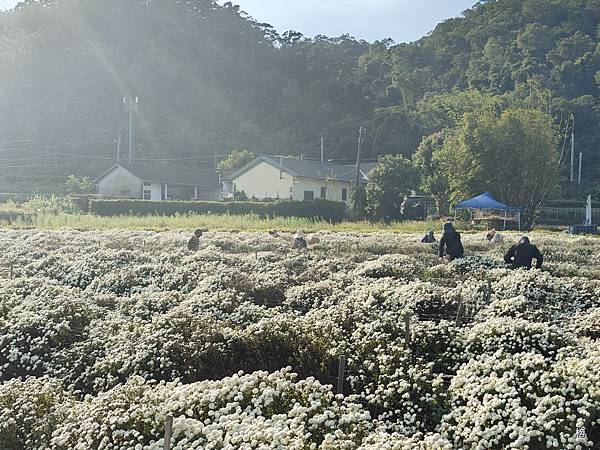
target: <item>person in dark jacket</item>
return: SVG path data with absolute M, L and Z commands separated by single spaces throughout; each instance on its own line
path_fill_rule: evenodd
M 443 233 L 439 243 L 439 257 L 443 259 L 445 250 L 450 261 L 464 256 L 464 249 L 461 240 L 460 233 L 456 232 L 451 222 L 444 223 Z
M 435 243 L 436 241 L 436 239 L 433 230 L 429 230 L 427 234 L 421 239 L 421 243 Z
M 203 234 L 203 230 L 199 229 L 195 229 L 194 233 L 188 242 L 188 250 L 195 252 L 199 250 L 200 244 L 200 238 L 201 238 Z
M 504 257 L 504 259 L 507 264 L 511 264 L 514 269 L 523 268 L 528 269 L 532 269 L 532 260 L 536 258 L 536 268 L 539 269 L 542 267 L 543 257 L 537 246 L 531 244 L 528 237 L 522 237 L 518 243 L 510 248 Z

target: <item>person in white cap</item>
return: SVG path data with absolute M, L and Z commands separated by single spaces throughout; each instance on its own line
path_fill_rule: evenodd
M 499 233 L 494 229 L 492 229 L 486 233 L 486 239 L 489 245 L 493 245 L 500 244 L 503 242 L 504 236 Z
M 297 249 L 306 249 L 307 247 L 307 243 L 306 241 L 304 232 L 302 230 L 298 230 L 294 236 L 294 238 L 292 244 L 292 248 Z

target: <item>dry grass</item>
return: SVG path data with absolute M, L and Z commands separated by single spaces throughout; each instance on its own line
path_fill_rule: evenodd
M 428 229 L 441 230 L 443 223 L 439 221 L 409 222 L 398 222 L 387 224 L 364 221 L 358 222 L 345 222 L 334 224 L 323 221 L 298 218 L 281 218 L 265 219 L 251 215 L 183 215 L 171 217 L 161 216 L 134 216 L 100 217 L 87 214 L 39 213 L 32 217 L 31 222 L 14 221 L 10 224 L 4 223 L 3 227 L 7 228 L 74 229 L 83 231 L 94 230 L 121 229 L 159 231 L 164 231 L 176 229 L 193 229 L 201 227 L 216 231 L 260 231 L 269 230 L 292 231 L 300 229 L 309 232 L 319 231 L 374 232 L 386 231 L 408 233 L 425 233 Z M 465 227 L 460 224 L 459 229 L 465 229 Z

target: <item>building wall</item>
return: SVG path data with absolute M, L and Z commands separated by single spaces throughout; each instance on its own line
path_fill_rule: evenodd
M 162 200 L 162 185 L 159 183 L 144 182 L 144 196 L 143 198 L 147 200 L 158 201 Z
M 267 199 L 282 199 L 305 200 L 305 191 L 312 191 L 315 199 L 321 198 L 321 188 L 326 187 L 326 199 L 336 201 L 345 202 L 349 207 L 351 204 L 351 183 L 297 177 L 293 177 L 284 171 L 280 180 L 280 170 L 274 167 L 269 164 L 262 162 L 234 180 L 235 190 L 245 192 L 248 198 Z M 346 188 L 346 200 L 342 199 L 342 190 Z
M 290 189 L 292 185 L 292 176 L 284 172 L 280 179 L 280 170 L 266 163 L 263 162 L 233 180 L 236 190 L 240 192 L 243 191 L 248 198 L 267 199 L 290 199 Z
M 343 202 L 350 206 L 351 206 L 351 190 L 352 184 L 348 182 L 331 181 L 306 178 L 295 178 L 293 184 L 292 198 L 295 200 L 303 200 L 305 199 L 304 195 L 305 191 L 312 191 L 315 199 L 321 198 L 321 189 L 322 187 L 326 188 L 326 194 L 325 199 L 328 200 Z M 346 200 L 342 200 L 342 190 L 346 188 Z
M 218 186 L 216 187 L 198 187 L 198 196 L 195 200 L 210 201 L 221 201 L 221 190 Z
M 118 167 L 109 173 L 98 182 L 98 192 L 100 196 L 105 197 L 138 198 L 142 198 L 142 181 L 122 168 Z

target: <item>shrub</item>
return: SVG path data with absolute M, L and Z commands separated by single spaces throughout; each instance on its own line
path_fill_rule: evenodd
M 300 380 L 286 368 L 272 374 L 257 372 L 247 376 L 242 373 L 216 381 L 207 381 L 186 385 L 178 383 L 149 383 L 137 377 L 99 397 L 79 403 L 70 408 L 66 421 L 54 433 L 51 446 L 55 450 L 111 448 L 159 450 L 163 448 L 162 434 L 166 415 L 171 413 L 175 417 L 172 446 L 179 449 L 260 448 L 291 448 L 353 449 L 352 442 L 361 442 L 370 428 L 368 413 L 358 405 L 347 402 L 337 403 L 331 390 L 312 379 Z
M 122 200 L 92 200 L 89 207 L 91 213 L 101 216 L 117 216 L 130 215 L 143 216 L 148 215 L 171 216 L 178 214 L 211 214 L 234 215 L 255 215 L 261 218 L 288 217 L 310 218 L 319 219 L 331 222 L 341 222 L 346 216 L 346 207 L 344 203 L 320 199 L 309 201 L 252 202 L 234 202 L 230 203 L 199 201 L 169 201 L 159 202 L 140 200 Z
M 30 377 L 23 381 L 15 379 L 0 385 L 0 448 L 8 450 L 29 450 L 50 448 L 49 444 L 53 432 L 64 419 L 65 408 L 71 401 L 68 395 L 63 390 L 61 382 L 55 379 Z
M 551 361 L 538 353 L 521 353 L 509 355 L 499 351 L 491 355 L 483 355 L 473 359 L 463 367 L 452 381 L 449 392 L 453 402 L 453 409 L 443 420 L 439 431 L 459 448 L 561 448 L 565 449 L 588 448 L 592 445 L 586 436 L 579 436 L 577 430 L 583 428 L 598 407 L 570 377 L 558 372 Z

